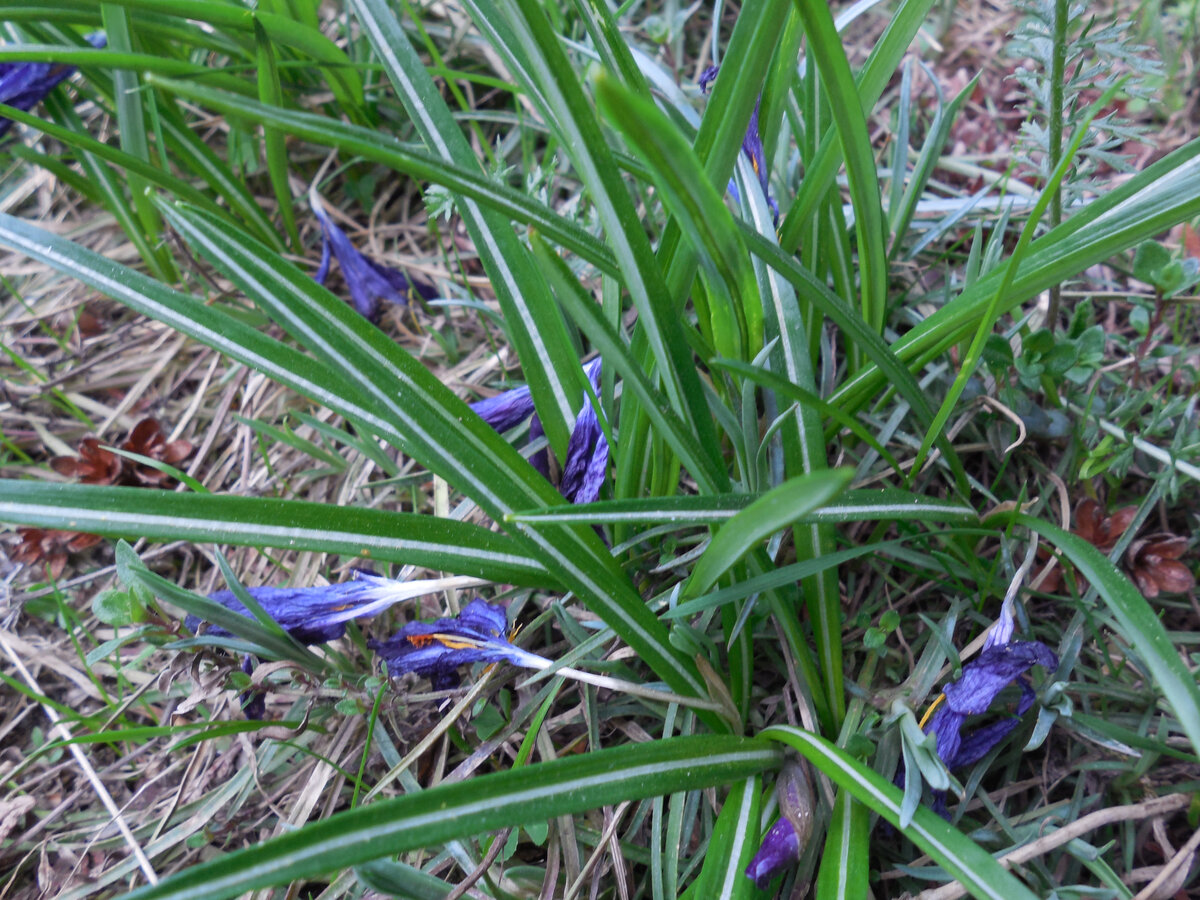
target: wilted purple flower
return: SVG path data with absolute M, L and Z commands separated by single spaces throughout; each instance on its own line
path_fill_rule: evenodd
M 521 667 L 543 669 L 552 664 L 549 660 L 520 649 L 507 640 L 508 633 L 506 611 L 504 605 L 491 605 L 481 599 L 475 599 L 462 610 L 457 617 L 439 619 L 430 623 L 414 622 L 404 626 L 395 636 L 383 641 L 369 641 L 368 645 L 383 657 L 390 676 L 397 677 L 410 672 L 429 678 L 435 690 L 451 689 L 459 683 L 457 668 L 481 661 L 491 663 L 504 660 Z
M 331 585 L 314 587 L 254 587 L 246 589 L 250 595 L 274 621 L 298 641 L 304 644 L 316 644 L 335 640 L 345 633 L 346 623 L 354 619 L 374 615 L 412 595 L 403 583 L 362 571 L 355 571 L 353 580 Z M 230 590 L 213 593 L 209 598 L 230 610 L 252 619 L 253 615 Z M 189 615 L 185 620 L 185 626 L 195 633 L 201 623 L 200 617 Z M 230 636 L 230 632 L 218 626 L 209 626 L 208 634 Z
M 756 104 L 748 124 L 742 146 L 743 152 L 751 164 L 760 184 L 764 197 L 777 219 L 779 212 L 778 205 L 770 193 L 768 173 L 766 165 L 765 154 L 759 127 L 760 97 Z M 720 67 L 710 66 L 701 75 L 698 83 L 702 91 L 706 93 L 710 84 L 717 76 Z M 735 181 L 731 179 L 728 186 L 730 192 L 737 200 L 738 192 Z
M 438 293 L 428 284 L 410 279 L 400 271 L 377 262 L 358 251 L 345 233 L 328 216 L 320 199 L 314 192 L 310 196 L 310 203 L 322 231 L 322 259 L 314 280 L 323 285 L 328 275 L 332 256 L 337 258 L 354 306 L 361 315 L 373 322 L 379 320 L 381 299 L 405 306 L 418 295 L 426 299 L 433 299 Z
M 805 845 L 811 836 L 813 821 L 813 801 L 811 785 L 804 764 L 793 761 L 785 765 L 776 783 L 776 792 L 779 802 L 781 815 L 764 836 L 759 849 L 745 870 L 745 874 L 754 881 L 758 888 L 765 890 L 776 875 L 784 869 L 798 862 Z
M 75 67 L 52 63 L 22 62 L 1 62 L 0 67 L 0 102 L 24 111 L 28 111 L 46 97 L 53 88 L 76 71 Z M 98 32 L 87 36 L 86 40 L 97 48 L 105 46 L 107 37 L 102 33 Z M 12 119 L 0 118 L 0 137 L 12 126 Z
M 937 735 L 937 754 L 950 770 L 968 766 L 981 759 L 1019 725 L 1021 716 L 1029 710 L 1035 700 L 1035 691 L 1023 675 L 1036 664 L 1053 671 L 1058 665 L 1057 655 L 1039 641 L 1008 641 L 994 643 L 983 650 L 978 658 L 964 666 L 962 676 L 944 688 L 945 702 L 937 708 L 924 728 L 925 733 Z M 1014 682 L 1020 687 L 1021 695 L 1015 715 L 1006 717 L 964 735 L 961 728 L 969 716 L 985 713 L 1002 690 Z
M 794 826 L 787 817 L 781 817 L 771 827 L 763 838 L 759 849 L 745 870 L 745 874 L 752 879 L 760 890 L 765 890 L 775 876 L 786 868 L 795 865 L 799 860 L 802 847 Z
M 597 500 L 606 476 L 609 453 L 609 448 L 595 409 L 585 393 L 585 402 L 577 418 L 568 443 L 567 456 L 559 490 L 571 503 L 588 503 Z
M 529 387 L 523 386 L 471 403 L 471 408 L 491 427 L 498 432 L 502 433 L 511 429 L 534 413 L 535 409 Z
M 567 455 L 559 488 L 565 499 L 574 503 L 584 503 L 596 500 L 607 473 L 609 448 L 594 407 L 585 391 L 583 405 L 576 419 L 568 444 Z M 542 435 L 541 424 L 534 412 L 534 406 L 529 389 L 526 385 L 471 404 L 471 408 L 499 433 L 514 427 L 530 415 L 535 415 L 531 424 L 531 439 Z M 595 390 L 599 389 L 601 362 L 597 357 L 584 366 L 584 371 Z M 534 463 L 544 475 L 548 467 L 534 459 Z

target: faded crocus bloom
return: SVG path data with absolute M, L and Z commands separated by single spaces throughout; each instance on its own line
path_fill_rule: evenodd
M 52 63 L 24 62 L 0 62 L 0 102 L 24 111 L 29 111 L 48 95 L 52 89 L 76 71 L 75 67 Z M 102 32 L 86 36 L 87 41 L 97 48 L 105 46 L 106 38 Z M 12 120 L 0 117 L 0 137 L 12 126 Z
M 332 257 L 336 257 L 356 310 L 370 321 L 377 322 L 381 313 L 380 300 L 406 306 L 419 295 L 428 300 L 438 295 L 431 285 L 410 279 L 400 270 L 381 264 L 361 253 L 342 230 L 329 217 L 319 196 L 313 191 L 310 195 L 310 203 L 322 231 L 322 259 L 314 280 L 323 285 L 328 275 Z
M 518 648 L 507 639 L 508 630 L 506 612 L 504 605 L 491 605 L 481 599 L 475 599 L 454 618 L 442 618 L 430 623 L 414 622 L 407 625 L 391 638 L 383 641 L 370 641 L 368 645 L 382 657 L 391 676 L 398 677 L 407 673 L 428 677 L 435 690 L 451 689 L 459 683 L 457 668 L 474 663 L 507 661 L 517 666 L 542 670 L 552 664 L 549 660 Z
M 331 585 L 310 587 L 247 587 L 248 593 L 276 623 L 300 643 L 312 645 L 331 641 L 343 636 L 348 621 L 374 615 L 413 595 L 409 585 L 367 572 L 355 571 L 353 580 Z M 230 589 L 213 593 L 209 599 L 252 620 L 253 616 Z M 200 617 L 189 615 L 185 620 L 185 626 L 195 633 L 201 623 Z M 218 626 L 209 626 L 207 634 L 229 636 L 230 632 Z
M 591 502 L 597 499 L 607 474 L 609 447 L 590 397 L 585 391 L 581 409 L 577 417 L 570 437 L 559 490 L 567 500 L 573 503 Z M 541 424 L 534 412 L 534 406 L 529 388 L 524 386 L 472 403 L 471 407 L 489 426 L 502 433 L 509 430 L 531 415 L 531 439 L 542 435 Z M 597 358 L 582 367 L 594 389 L 598 391 L 601 368 L 601 360 Z M 545 475 L 547 466 L 534 464 Z
M 963 667 L 962 676 L 944 688 L 945 702 L 938 707 L 924 729 L 926 733 L 937 735 L 937 754 L 950 770 L 968 766 L 980 760 L 1014 730 L 1035 700 L 1035 692 L 1024 675 L 1037 664 L 1051 671 L 1058 667 L 1058 657 L 1040 641 L 1011 641 L 985 648 L 977 658 Z M 1021 691 L 1015 715 L 1008 715 L 985 726 L 962 733 L 968 717 L 985 713 L 1002 690 L 1015 682 Z
M 748 866 L 745 873 L 760 890 L 765 890 L 776 875 L 798 862 L 803 848 L 793 825 L 787 818 L 781 817 L 771 827 L 763 838 L 760 848 Z
M 779 802 L 781 815 L 764 836 L 759 849 L 744 872 L 760 890 L 765 890 L 775 876 L 785 869 L 797 863 L 811 835 L 813 815 L 813 799 L 811 785 L 803 763 L 790 762 L 781 772 L 776 784 L 776 792 Z

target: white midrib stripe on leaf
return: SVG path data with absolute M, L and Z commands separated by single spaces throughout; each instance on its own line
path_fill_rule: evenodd
M 753 795 L 758 790 L 755 778 L 746 778 L 743 784 L 743 792 L 737 825 L 734 830 L 735 839 L 726 856 L 725 877 L 718 896 L 723 898 L 732 896 L 735 892 L 735 883 L 739 877 L 744 877 L 738 864 L 748 836 L 751 831 L 750 815 L 754 808 Z M 757 828 L 752 830 L 757 834 Z
M 149 525 L 161 525 L 181 533 L 192 532 L 199 533 L 233 527 L 239 532 L 280 541 L 272 546 L 287 547 L 298 541 L 342 542 L 349 545 L 408 552 L 419 551 L 513 565 L 517 567 L 540 569 L 542 563 L 532 558 L 473 548 L 468 550 L 432 542 L 399 539 L 354 532 L 266 525 L 217 519 L 203 519 L 136 512 L 98 511 L 84 507 L 60 507 L 37 504 L 0 501 L 0 514 L 16 516 L 62 516 L 70 528 L 80 523 L 95 522 L 117 525 L 128 523 L 135 532 Z
M 693 765 L 700 769 L 732 763 L 775 760 L 779 757 L 776 749 L 734 752 L 720 755 L 650 764 L 594 775 L 551 787 L 540 785 L 506 794 L 501 798 L 487 798 L 452 807 L 444 807 L 407 818 L 398 824 L 401 831 L 416 831 L 423 827 L 444 821 L 449 816 L 466 819 L 495 807 L 501 801 L 507 806 L 543 800 L 550 794 L 561 792 L 576 792 L 610 783 L 647 781 L 662 773 Z M 235 888 L 252 882 L 259 876 L 267 876 L 309 858 L 316 852 L 325 852 L 378 839 L 396 830 L 394 825 L 376 826 L 362 827 L 342 833 L 335 839 L 322 841 L 317 844 L 265 862 L 252 868 L 240 870 L 233 875 L 209 880 L 205 886 L 207 893 L 217 893 L 228 887 Z
M 385 70 L 389 76 L 402 82 L 404 94 L 412 102 L 406 105 L 411 115 L 420 119 L 425 139 L 447 163 L 458 165 L 457 159 L 436 121 L 420 99 L 420 93 L 374 17 L 356 0 L 352 0 L 358 14 L 358 21 L 367 29 L 375 53 L 386 60 Z M 508 266 L 505 254 L 497 246 L 485 213 L 475 200 L 457 194 L 466 216 L 475 222 L 478 237 L 482 237 L 512 301 L 517 307 L 524 323 L 533 323 L 533 318 L 524 300 L 521 290 Z M 565 395 L 561 381 L 551 367 L 544 367 L 558 407 L 565 422 L 574 421 L 573 404 Z M 542 361 L 549 360 L 549 353 L 538 329 L 525 327 L 525 332 L 533 342 L 538 356 Z
M 957 514 L 975 516 L 975 511 L 968 507 L 950 506 L 936 503 L 866 504 L 848 504 L 840 505 L 835 502 L 822 507 L 818 514 L 825 516 L 870 514 L 882 519 L 892 517 L 903 518 L 906 513 L 923 512 Z

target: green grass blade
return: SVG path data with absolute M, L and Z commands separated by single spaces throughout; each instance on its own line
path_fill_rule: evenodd
M 1155 611 L 1137 589 L 1103 554 L 1087 541 L 1056 526 L 1020 513 L 1013 521 L 1029 528 L 1044 537 L 1073 563 L 1083 577 L 1096 588 L 1120 625 L 1123 633 L 1147 668 L 1195 749 L 1200 751 L 1200 694 L 1194 674 L 1188 669 Z
M 151 163 L 139 73 L 124 69 L 115 69 L 112 73 L 114 98 L 120 145 L 123 150 L 146 165 Z M 137 218 L 144 232 L 146 243 L 153 248 L 160 240 L 161 222 L 147 194 L 145 181 L 137 173 L 127 172 L 125 176 Z M 113 3 L 101 3 L 101 12 L 109 47 L 116 53 L 128 53 L 132 51 L 131 23 L 128 11 Z M 175 275 L 173 267 L 165 253 L 155 252 L 162 265 L 166 281 L 174 281 Z
M 670 739 L 614 748 L 514 769 L 358 807 L 256 845 L 185 870 L 151 887 L 144 887 L 126 895 L 131 900 L 217 900 L 260 888 L 316 876 L 407 850 L 428 847 L 507 826 L 544 822 L 552 818 L 620 802 L 731 783 L 779 767 L 783 755 L 760 741 L 726 736 L 708 736 Z
M 625 287 L 639 313 L 639 325 L 653 355 L 666 394 L 677 414 L 686 422 L 704 450 L 716 459 L 716 436 L 704 394 L 685 336 L 685 327 L 674 308 L 641 221 L 592 108 L 567 57 L 541 6 L 534 0 L 502 0 L 498 7 L 506 12 L 510 27 L 527 56 L 534 85 L 546 104 L 543 114 L 556 132 L 597 209 L 605 237 L 616 258 Z
M 816 900 L 861 900 L 869 895 L 869 851 L 870 817 L 868 808 L 854 799 L 848 791 L 840 789 L 837 793 L 818 872 L 816 891 Z
M 703 593 L 765 537 L 792 524 L 801 516 L 824 505 L 838 495 L 848 485 L 853 474 L 850 469 L 817 472 L 792 478 L 768 492 L 735 516 L 717 532 L 708 548 L 698 561 L 682 593 L 683 597 L 690 598 Z
M 256 22 L 261 26 L 271 41 L 299 52 L 317 63 L 341 109 L 354 120 L 365 124 L 366 116 L 363 107 L 363 86 L 356 67 L 337 45 L 319 31 L 283 15 L 260 11 L 218 0 L 111 0 L 112 5 L 193 20 L 237 32 L 253 33 Z M 189 39 L 194 37 L 196 29 L 192 25 L 188 31 Z
M 904 0 L 870 54 L 857 79 L 861 108 L 866 111 L 874 109 L 922 24 L 926 21 L 935 0 Z M 821 139 L 819 146 L 811 159 L 806 159 L 805 178 L 794 203 L 786 215 L 779 232 L 779 244 L 789 252 L 794 252 L 834 180 L 841 157 L 841 148 L 836 131 L 827 131 Z
M 268 498 L 182 493 L 144 488 L 42 483 L 30 481 L 0 480 L 0 520 L 17 524 L 94 533 L 116 538 L 142 538 L 160 541 L 181 540 L 323 552 L 378 561 L 413 565 L 507 583 L 546 586 L 556 581 L 542 566 L 509 538 L 476 525 L 423 515 Z
M 754 892 L 754 884 L 745 874 L 745 870 L 758 847 L 760 811 L 761 778 L 753 777 L 733 785 L 721 808 L 712 832 L 699 877 L 689 891 L 697 898 L 716 898 L 733 900 L 750 897 Z
M 705 452 L 696 438 L 642 369 L 622 337 L 604 317 L 603 311 L 583 291 L 578 279 L 559 256 L 550 250 L 538 235 L 533 234 L 532 245 L 534 254 L 556 290 L 558 300 L 575 323 L 599 352 L 608 367 L 623 378 L 626 389 L 641 402 L 643 409 L 662 437 L 706 492 L 717 491 L 727 481 L 723 470 L 714 464 L 711 454 Z
M 929 809 L 920 806 L 904 833 L 953 877 L 961 881 L 971 894 L 983 900 L 1036 900 L 1036 895 L 1005 869 L 985 850 Z M 763 731 L 760 736 L 783 742 L 804 756 L 833 782 L 893 825 L 899 827 L 902 791 L 865 765 L 818 735 L 787 726 L 773 726 Z
M 1080 272 L 1200 214 L 1200 141 L 1192 141 L 1098 198 L 1049 233 L 1034 240 L 999 309 L 1002 315 L 1054 284 L 1061 283 Z M 891 350 L 904 367 L 918 367 L 929 359 L 942 355 L 948 347 L 972 334 L 1007 274 L 1007 265 L 988 272 L 959 295 L 896 341 Z M 895 382 L 894 372 L 879 369 L 880 360 L 872 358 L 873 365 L 851 377 L 828 400 L 850 412 L 860 409 L 886 384 Z
M 726 307 L 725 291 L 709 290 L 713 337 L 721 354 L 734 359 L 752 359 L 763 344 L 763 311 L 753 270 L 732 216 L 717 190 L 711 185 L 687 141 L 650 99 L 634 94 L 610 76 L 598 76 L 594 86 L 599 109 L 624 136 L 650 170 L 664 204 L 699 253 L 699 257 L 711 278 L 723 284 L 733 305 Z
M 130 207 L 130 201 L 121 188 L 121 184 L 112 169 L 96 155 L 82 148 L 78 155 L 81 166 L 90 182 L 94 185 L 103 197 L 103 205 L 109 211 L 133 244 L 151 272 L 169 281 L 170 271 L 148 240 L 145 231 Z M 45 109 L 67 130 L 81 134 L 86 133 L 86 129 L 70 104 L 52 93 L 45 101 Z
M 129 173 L 134 173 L 144 179 L 144 184 L 152 184 L 200 206 L 218 215 L 224 214 L 220 207 L 204 194 L 185 181 L 174 176 L 157 166 L 90 137 L 84 132 L 79 132 L 0 103 L 0 117 L 7 118 L 43 132 L 84 153 L 109 162 Z
M 288 156 L 284 134 L 270 124 L 263 124 L 264 147 L 268 173 L 284 227 L 295 253 L 301 251 L 301 242 L 296 220 L 293 199 L 288 177 Z M 254 25 L 257 71 L 258 99 L 266 105 L 281 106 L 283 101 L 283 93 L 278 70 L 275 50 L 261 23 L 256 20 Z
M 795 382 L 794 369 L 789 372 L 789 378 L 785 378 L 764 369 L 734 360 L 714 359 L 708 363 L 713 368 L 735 373 L 756 382 L 793 401 L 802 409 L 811 409 L 823 416 L 832 419 L 850 431 L 887 461 L 898 475 L 903 475 L 899 462 L 863 425 L 840 409 L 828 403 L 811 390 L 807 390 Z M 823 444 L 823 437 L 817 421 L 817 427 Z M 803 331 L 794 333 L 793 338 L 802 335 Z
M 786 255 L 778 245 L 749 228 L 743 228 L 743 237 L 749 250 L 789 281 L 806 300 L 838 325 L 873 364 L 871 372 L 886 372 L 889 385 L 897 390 L 911 406 L 913 413 L 923 425 L 932 421 L 934 413 L 927 396 L 912 374 L 879 335 L 875 333 L 822 282 L 793 258 Z M 937 445 L 955 474 L 957 482 L 965 484 L 965 476 L 957 454 L 944 436 L 940 434 Z M 828 402 L 850 412 L 845 402 L 839 404 L 836 399 L 842 392 L 838 391 Z
M 499 301 L 551 447 L 563 460 L 575 411 L 583 391 L 582 378 L 562 317 L 531 259 L 506 218 L 463 197 L 459 208 Z M 465 169 L 478 168 L 476 156 L 386 0 L 351 0 L 350 6 L 367 35 L 388 76 L 427 146 L 441 159 Z
M 805 27 L 807 52 L 815 61 L 838 133 L 845 161 L 851 200 L 855 213 L 862 314 L 865 321 L 877 333 L 882 331 L 887 304 L 887 287 L 888 267 L 884 244 L 885 229 L 881 195 L 873 153 L 862 102 L 827 4 L 818 0 L 794 0 Z
M 475 166 L 473 171 L 414 148 L 376 130 L 336 121 L 316 114 L 267 106 L 250 99 L 190 82 L 150 76 L 147 81 L 180 97 L 200 103 L 213 111 L 267 123 L 299 139 L 334 148 L 381 164 L 417 179 L 442 185 L 512 220 L 534 226 L 545 236 L 610 275 L 618 274 L 616 263 L 608 249 L 585 229 L 523 193 L 486 177 Z
M 588 524 L 626 524 L 630 525 L 678 523 L 681 528 L 723 523 L 733 518 L 763 495 L 750 493 L 731 493 L 657 498 L 653 497 L 603 501 L 588 504 L 566 505 L 516 512 L 506 517 L 511 521 L 535 521 Z M 857 521 L 923 521 L 960 524 L 977 524 L 978 517 L 974 509 L 962 503 L 919 495 L 901 489 L 848 490 L 816 509 L 797 517 L 796 521 L 803 523 L 842 524 Z
M 1117 94 L 1121 85 L 1119 81 L 1104 92 L 1080 117 L 1072 140 L 1042 191 L 1023 228 L 1017 243 L 1005 268 L 1005 277 L 984 311 L 962 364 L 938 412 L 922 440 L 909 475 L 910 480 L 917 476 L 933 443 L 941 434 L 965 387 L 981 360 L 987 339 L 992 334 L 996 320 L 1018 270 L 1023 263 L 1035 230 L 1040 226 L 1042 216 L 1057 195 L 1059 185 L 1075 162 L 1076 155 L 1089 131 L 1092 120 Z

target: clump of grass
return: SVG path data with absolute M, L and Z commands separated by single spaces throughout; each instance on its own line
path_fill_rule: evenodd
M 13 110 L 0 223 L 7 351 L 0 519 L 116 539 L 47 571 L 25 557 L 0 636 L 5 686 L 1 847 L 12 891 L 221 897 L 288 884 L 327 896 L 749 896 L 1052 895 L 1129 892 L 1125 879 L 1187 889 L 1191 854 L 1185 811 L 1196 779 L 1200 721 L 1184 575 L 1194 573 L 1188 500 L 1195 493 L 1195 395 L 1174 385 L 1196 347 L 1196 320 L 1183 303 L 1194 267 L 1163 233 L 1200 214 L 1195 140 L 1124 180 L 1097 184 L 1039 226 L 1101 106 L 1068 117 L 1039 184 L 1014 201 L 995 172 L 964 197 L 962 164 L 944 155 L 974 85 L 923 108 L 910 52 L 931 3 L 833 16 L 820 2 L 756 4 L 719 21 L 623 7 L 468 1 L 460 13 L 353 0 L 337 11 L 304 4 L 136 3 L 52 15 L 33 6 L 14 15 L 0 60 L 78 68 L 32 112 Z M 1041 293 L 1104 265 L 1109 289 L 1081 299 L 1064 331 L 1039 307 Z M 386 574 L 393 604 L 360 618 L 350 568 Z M 1069 517 L 1073 507 L 1104 515 L 1132 503 L 1104 538 Z M 108 457 L 146 417 L 174 426 Z M 707 97 L 694 80 L 710 58 L 723 63 Z M 325 280 L 322 241 L 337 249 L 341 275 Z M 375 324 L 346 303 L 384 298 Z M 1143 304 L 1126 296 L 1130 274 L 1150 285 Z M 83 38 L 97 26 L 109 34 L 104 51 Z M 842 49 L 852 19 L 862 45 Z

